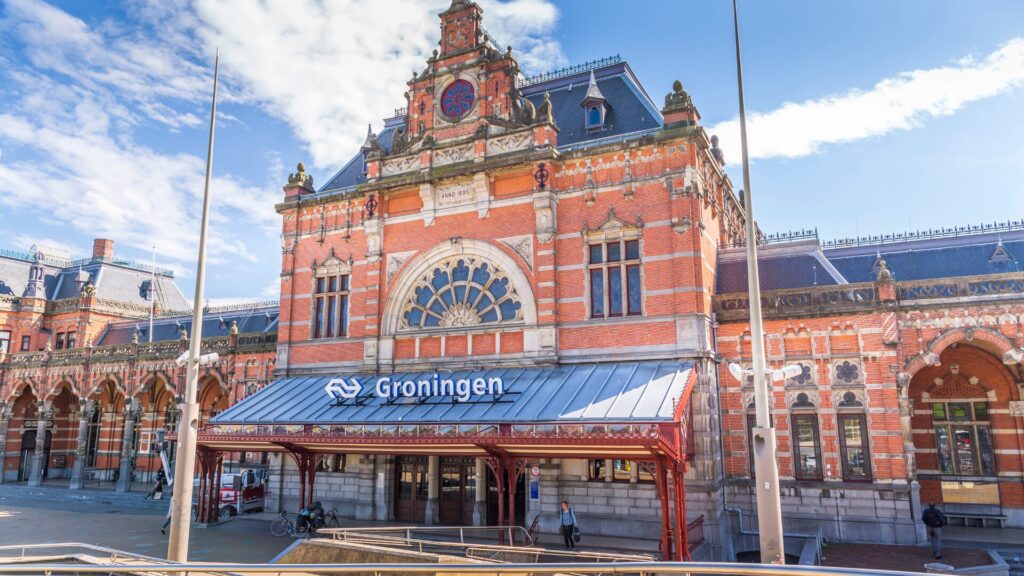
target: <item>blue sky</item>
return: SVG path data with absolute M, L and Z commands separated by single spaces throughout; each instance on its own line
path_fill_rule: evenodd
M 369 121 L 379 130 L 382 118 L 401 105 L 406 80 L 435 46 L 439 31 L 436 14 L 449 0 L 290 0 L 130 0 L 121 4 L 67 1 L 0 0 L 0 247 L 24 251 L 35 242 L 87 256 L 93 237 L 114 238 L 118 254 L 146 261 L 154 244 L 160 264 L 176 270 L 183 293 L 192 294 L 213 50 L 221 46 L 223 77 L 215 156 L 214 211 L 207 292 L 213 302 L 276 297 L 280 256 L 279 219 L 272 209 L 288 172 L 302 159 L 320 185 L 356 151 Z M 1024 2 L 995 0 L 968 4 L 931 0 L 839 2 L 745 0 L 740 6 L 757 218 L 765 232 L 817 226 L 823 239 L 1024 218 Z M 618 53 L 626 59 L 657 103 L 677 77 L 692 95 L 710 132 L 720 134 L 733 182 L 740 184 L 731 11 L 729 2 L 492 0 L 483 2 L 486 28 L 503 44 L 511 44 L 528 74 Z

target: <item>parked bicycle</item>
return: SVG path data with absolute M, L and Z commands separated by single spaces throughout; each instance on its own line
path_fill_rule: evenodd
M 309 529 L 308 524 L 302 523 L 297 524 L 289 518 L 287 512 L 282 511 L 279 518 L 275 519 L 271 524 L 270 530 L 273 535 L 278 537 L 286 535 L 299 536 L 304 536 L 308 534 Z
M 336 528 L 340 527 L 340 522 L 337 515 L 337 509 L 333 506 L 330 511 L 326 513 L 316 528 Z

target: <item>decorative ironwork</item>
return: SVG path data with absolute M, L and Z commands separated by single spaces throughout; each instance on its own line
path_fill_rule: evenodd
M 881 244 L 938 238 L 945 238 L 988 233 L 1024 230 L 1024 219 L 1015 221 L 997 222 L 989 224 L 971 225 L 967 226 L 922 230 L 909 232 L 838 239 L 824 242 L 822 248 L 838 248 Z
M 394 111 L 394 117 L 402 117 L 407 116 L 408 110 L 405 106 L 400 108 L 395 108 Z
M 537 168 L 533 175 L 534 178 L 538 185 L 541 190 L 545 189 L 547 181 L 548 181 L 550 174 L 544 162 L 541 163 L 539 163 Z
M 563 68 L 527 77 L 520 82 L 520 86 L 524 87 L 589 71 L 620 63 L 623 61 L 620 55 L 616 54 L 608 57 L 587 62 L 581 64 Z
M 491 263 L 470 257 L 453 257 L 439 264 L 418 280 L 407 299 L 401 314 L 402 328 L 430 328 L 468 326 L 518 320 L 522 319 L 520 297 L 505 274 Z
M 379 203 L 376 198 L 374 193 L 371 193 L 367 199 L 364 205 L 365 212 L 367 218 L 373 218 L 378 207 Z
M 819 240 L 817 228 L 811 228 L 792 231 L 779 232 L 770 234 L 759 233 L 757 241 L 758 245 L 764 245 L 779 244 L 809 240 Z M 730 247 L 737 248 L 746 246 L 746 239 L 739 239 L 729 245 Z

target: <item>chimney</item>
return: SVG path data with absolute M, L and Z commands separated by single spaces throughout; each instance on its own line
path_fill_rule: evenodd
M 94 240 L 92 258 L 95 259 L 109 260 L 113 258 L 114 248 L 114 241 L 106 239 L 98 238 Z

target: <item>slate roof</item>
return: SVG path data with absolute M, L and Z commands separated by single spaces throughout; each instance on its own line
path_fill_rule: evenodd
M 884 260 L 897 281 L 925 280 L 1024 271 L 1024 229 L 907 240 L 822 248 L 816 240 L 767 245 L 759 248 L 760 284 L 762 290 L 768 290 L 875 281 L 877 273 L 877 261 Z M 745 292 L 747 288 L 745 249 L 741 248 L 720 250 L 717 283 L 717 293 Z
M 663 120 L 658 109 L 625 62 L 618 62 L 610 65 L 524 86 L 520 92 L 539 109 L 545 92 L 549 93 L 555 121 L 559 129 L 558 138 L 559 148 L 575 146 L 586 143 L 662 127 Z M 363 156 L 361 152 L 355 155 L 319 189 L 318 193 L 344 190 L 365 182 Z M 585 110 L 582 103 L 587 94 L 591 74 L 595 78 L 600 95 L 607 100 L 607 113 L 604 129 L 585 130 Z M 385 127 L 377 137 L 377 141 L 386 151 L 390 151 L 393 137 L 398 127 L 404 126 L 405 116 L 397 116 L 385 121 Z
M 91 281 L 99 298 L 145 306 L 150 304 L 143 287 L 153 279 L 151 271 L 135 265 L 94 259 L 66 262 L 57 265 L 43 263 L 45 296 L 50 301 L 78 296 L 80 289 L 79 279 Z M 6 252 L 0 254 L 0 295 L 23 296 L 30 273 L 34 261 L 26 254 Z M 156 286 L 155 295 L 160 306 L 166 310 L 181 310 L 190 309 L 189 302 L 180 291 L 171 276 L 158 271 L 156 275 Z
M 567 365 L 539 368 L 509 368 L 439 373 L 445 379 L 503 377 L 505 394 L 497 398 L 488 394 L 465 403 L 453 402 L 450 397 L 406 398 L 392 402 L 377 396 L 374 390 L 379 374 L 356 375 L 363 387 L 357 398 L 335 406 L 324 387 L 334 376 L 293 377 L 276 381 L 217 415 L 211 422 L 219 424 L 275 424 L 304 423 L 331 424 L 452 424 L 501 423 L 652 422 L 671 421 L 676 402 L 680 401 L 692 372 L 692 364 L 681 362 L 637 362 Z M 433 371 L 388 375 L 398 380 L 432 379 Z
M 364 158 L 361 152 L 355 155 L 346 165 L 333 176 L 327 182 L 318 192 L 323 192 L 335 190 L 341 190 L 355 186 L 366 181 L 364 170 Z M 397 129 L 396 125 L 388 126 L 386 123 L 385 127 L 377 137 L 377 141 L 386 151 L 390 151 L 393 137 Z
M 1022 271 L 1021 260 L 1024 256 L 1024 231 L 1007 232 L 911 241 L 874 246 L 846 247 L 825 250 L 825 255 L 850 282 L 864 282 L 873 281 L 875 277 L 874 266 L 879 257 L 884 260 L 897 281 L 904 280 L 916 280 Z M 992 257 L 1000 243 L 1011 259 L 993 261 Z
M 215 308 L 209 310 L 204 316 L 202 338 L 227 336 L 233 321 L 238 323 L 239 333 L 245 334 L 262 333 L 276 333 L 278 326 L 279 308 L 276 303 L 240 309 L 236 306 L 222 312 Z M 131 342 L 133 334 L 138 330 L 140 342 L 148 341 L 148 319 L 116 322 L 109 324 L 100 335 L 95 344 L 104 345 L 125 344 Z M 191 314 L 154 319 L 153 325 L 154 341 L 166 341 L 179 339 L 183 327 L 190 336 L 193 332 Z
M 661 114 L 625 62 L 522 87 L 521 91 L 538 109 L 543 101 L 544 93 L 548 93 L 551 100 L 554 118 L 558 129 L 558 147 L 562 148 L 611 137 L 658 128 L 664 124 Z M 585 130 L 585 110 L 582 103 L 587 94 L 591 72 L 593 73 L 600 93 L 608 102 L 604 129 Z

